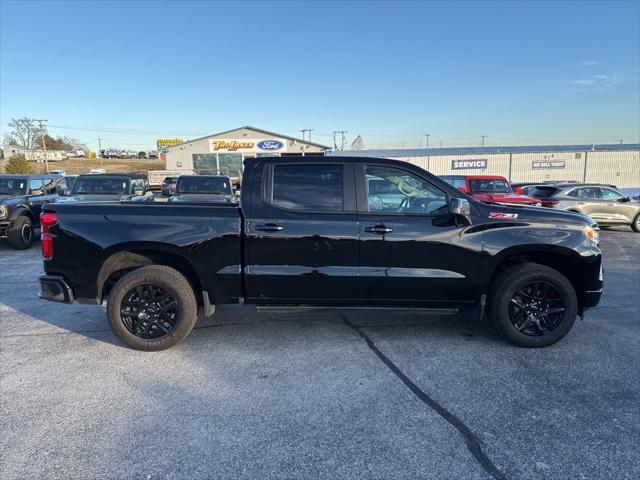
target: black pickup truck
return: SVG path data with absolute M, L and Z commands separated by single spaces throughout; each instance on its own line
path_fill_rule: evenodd
M 44 272 L 39 278 L 42 299 L 97 304 L 107 300 L 107 319 L 115 334 L 129 347 L 144 350 L 159 350 L 173 346 L 190 334 L 199 313 L 211 316 L 216 304 L 305 305 L 411 307 L 457 310 L 468 306 L 481 318 L 485 312 L 504 338 L 515 345 L 534 347 L 550 345 L 567 335 L 577 316 L 600 301 L 603 283 L 597 226 L 588 216 L 539 208 L 479 203 L 421 168 L 400 161 L 349 157 L 273 157 L 246 159 L 240 204 L 167 203 L 47 205 L 42 216 Z

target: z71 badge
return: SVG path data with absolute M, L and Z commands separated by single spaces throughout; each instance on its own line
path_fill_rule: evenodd
M 506 213 L 494 212 L 490 212 L 489 214 L 489 218 L 492 219 L 517 219 L 519 214 L 515 213 Z

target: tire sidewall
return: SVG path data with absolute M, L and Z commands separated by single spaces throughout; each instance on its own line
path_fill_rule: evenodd
M 632 230 L 636 232 L 640 233 L 640 213 L 638 213 L 635 217 L 631 225 Z
M 511 275 L 503 278 L 500 285 L 496 285 L 500 291 L 492 298 L 490 308 L 491 319 L 502 336 L 515 345 L 526 347 L 542 347 L 554 344 L 566 336 L 571 329 L 576 319 L 577 313 L 577 298 L 571 283 L 560 273 L 546 267 L 531 269 L 535 271 L 527 271 L 527 269 L 520 269 L 521 274 L 517 276 Z M 509 311 L 510 304 L 513 294 L 522 288 L 536 281 L 544 281 L 550 283 L 563 297 L 565 305 L 564 315 L 560 322 L 552 332 L 541 336 L 531 336 L 518 331 L 511 321 Z M 551 270 L 552 274 L 546 270 Z
M 129 347 L 139 350 L 154 351 L 172 347 L 184 339 L 191 331 L 197 319 L 197 306 L 192 289 L 187 290 L 179 285 L 171 275 L 161 278 L 164 272 L 148 271 L 148 267 L 142 267 L 122 277 L 114 286 L 109 296 L 107 304 L 107 315 L 110 327 L 116 336 Z M 156 339 L 143 339 L 130 332 L 123 323 L 120 312 L 123 299 L 130 290 L 141 284 L 153 284 L 166 290 L 178 303 L 176 324 L 173 330 L 168 334 Z M 186 281 L 179 273 L 175 271 L 185 283 Z

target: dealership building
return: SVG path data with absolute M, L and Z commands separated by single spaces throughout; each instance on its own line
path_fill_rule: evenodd
M 514 146 L 454 148 L 360 150 L 356 151 L 328 152 L 329 155 L 379 157 L 402 160 L 419 166 L 437 175 L 495 175 L 502 176 L 513 182 L 571 181 L 612 184 L 622 188 L 640 188 L 640 144 L 596 144 L 588 145 Z
M 316 143 L 252 127 L 245 126 L 192 140 L 166 148 L 165 159 L 167 170 L 178 170 L 194 171 L 201 174 L 223 173 L 232 174 L 242 170 L 242 161 L 247 158 L 298 155 L 323 155 L 330 147 Z

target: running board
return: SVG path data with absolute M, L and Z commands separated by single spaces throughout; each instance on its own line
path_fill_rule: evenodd
M 258 312 L 285 312 L 298 311 L 321 310 L 393 310 L 412 311 L 419 312 L 430 315 L 456 315 L 460 312 L 458 308 L 433 308 L 429 307 L 377 306 L 323 306 L 301 305 L 294 305 L 290 306 L 284 305 L 258 305 L 256 308 Z

